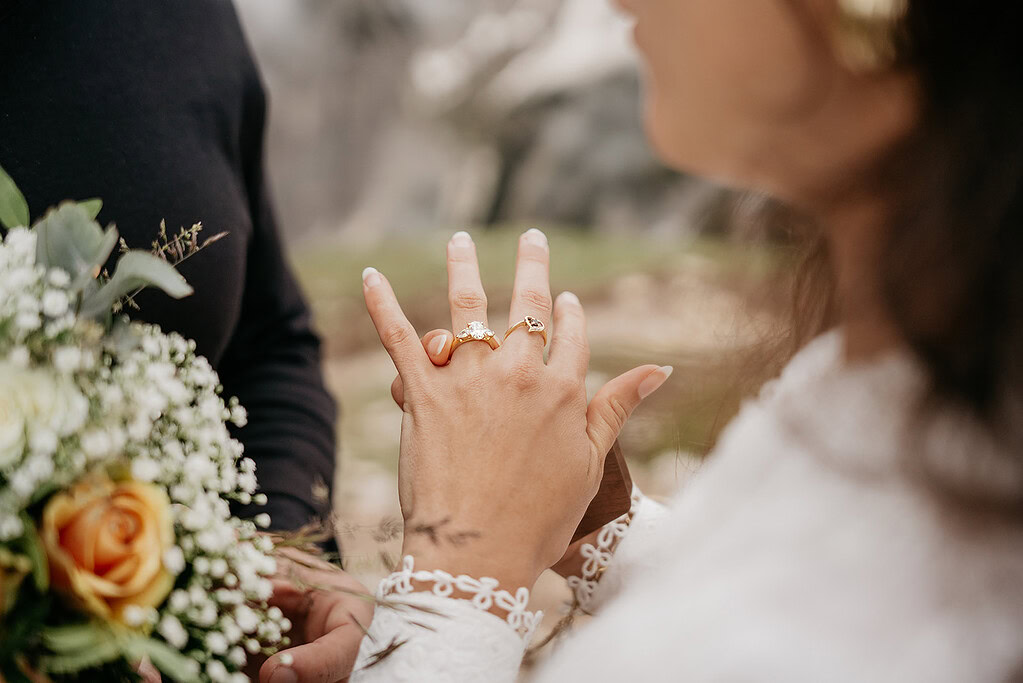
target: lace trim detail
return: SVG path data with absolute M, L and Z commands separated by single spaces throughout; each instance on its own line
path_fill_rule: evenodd
M 490 611 L 494 606 L 508 613 L 504 620 L 528 643 L 543 618 L 543 611 L 531 612 L 527 610 L 530 594 L 527 588 L 519 587 L 514 595 L 505 590 L 498 590 L 499 583 L 495 578 L 483 577 L 478 579 L 465 575 L 454 576 L 442 570 L 415 570 L 413 556 L 404 556 L 401 569 L 382 580 L 378 588 L 378 598 L 382 599 L 392 594 L 405 595 L 418 591 L 413 582 L 433 582 L 432 594 L 439 597 L 457 599 L 468 602 L 481 611 Z M 456 591 L 473 596 L 468 599 L 455 596 Z
M 567 585 L 573 591 L 574 599 L 573 607 L 577 607 L 586 612 L 590 611 L 592 599 L 601 577 L 611 562 L 616 548 L 627 532 L 643 494 L 635 488 L 629 512 L 603 526 L 598 533 L 595 545 L 587 543 L 580 546 L 580 553 L 584 560 L 581 570 L 581 576 L 572 576 L 567 578 Z

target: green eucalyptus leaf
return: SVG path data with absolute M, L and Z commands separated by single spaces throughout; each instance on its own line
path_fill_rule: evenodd
M 103 201 L 99 198 L 91 198 L 93 199 L 84 200 L 79 203 L 89 214 L 92 219 L 96 219 L 103 206 Z
M 0 166 L 0 224 L 9 229 L 20 226 L 29 227 L 30 217 L 28 205 L 23 195 L 11 177 Z
M 32 573 L 35 584 L 40 593 L 44 593 L 49 587 L 49 565 L 42 542 L 35 528 L 35 523 L 26 513 L 22 513 L 21 517 L 24 529 L 24 533 L 20 540 L 25 554 L 32 563 Z
M 147 287 L 157 287 L 176 300 L 190 295 L 193 291 L 182 276 L 166 261 L 143 251 L 131 251 L 122 256 L 111 279 L 92 295 L 83 298 L 80 314 L 90 318 L 108 313 L 117 301 L 137 290 Z
M 73 202 L 63 202 L 57 207 L 48 211 L 34 226 L 37 236 L 37 262 L 49 268 L 58 267 L 64 270 L 71 276 L 75 290 L 81 290 L 88 281 L 95 278 L 117 244 L 118 234 L 113 226 L 104 232 L 83 205 Z
M 51 651 L 58 654 L 69 654 L 82 650 L 94 648 L 108 642 L 114 642 L 116 638 L 109 628 L 95 622 L 89 622 L 78 624 L 44 628 L 41 633 L 43 644 Z
M 109 328 L 106 339 L 117 357 L 126 357 L 142 345 L 142 338 L 140 334 L 127 317 L 122 315 L 114 318 Z
M 165 643 L 151 638 L 141 637 L 136 637 L 124 642 L 122 647 L 125 654 L 131 661 L 140 661 L 145 655 L 160 672 L 179 683 L 200 683 L 201 679 L 198 663 L 175 650 Z
M 123 656 L 121 648 L 115 640 L 109 640 L 101 643 L 94 647 L 83 650 L 78 650 L 65 654 L 60 654 L 44 657 L 40 660 L 40 667 L 44 672 L 56 674 L 69 674 L 96 667 L 102 664 L 116 660 Z

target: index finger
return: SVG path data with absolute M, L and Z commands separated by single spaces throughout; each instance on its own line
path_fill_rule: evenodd
M 410 378 L 420 376 L 431 363 L 413 327 L 403 312 L 387 279 L 374 268 L 366 268 L 363 273 L 363 287 L 367 308 L 381 341 L 394 363 L 399 373 L 407 383 Z

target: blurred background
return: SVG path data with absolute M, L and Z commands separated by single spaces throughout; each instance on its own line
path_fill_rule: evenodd
M 603 0 L 236 0 L 270 95 L 269 172 L 282 230 L 326 343 L 326 373 L 342 408 L 336 502 L 348 569 L 373 583 L 397 552 L 393 521 L 399 519 L 394 481 L 401 414 L 388 396 L 394 370 L 364 312 L 359 276 L 371 264 L 388 275 L 418 331 L 448 326 L 443 245 L 455 230 L 469 229 L 477 242 L 491 305 L 491 328 L 504 330 L 517 236 L 528 227 L 542 227 L 551 238 L 554 292 L 572 289 L 586 304 L 593 352 L 592 387 L 639 363 L 674 364 L 673 380 L 640 409 L 621 439 L 634 477 L 649 494 L 670 495 L 694 472 L 747 389 L 768 369 L 749 352 L 778 328 L 786 310 L 781 296 L 792 259 L 782 238 L 768 227 L 775 209 L 757 197 L 742 196 L 667 170 L 652 155 L 641 128 L 641 72 L 630 42 L 630 23 Z M 561 582 L 546 581 L 534 598 L 556 621 Z

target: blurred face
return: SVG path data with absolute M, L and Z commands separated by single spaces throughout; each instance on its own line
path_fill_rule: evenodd
M 834 55 L 831 29 L 837 13 L 836 0 L 618 0 L 636 19 L 635 41 L 647 64 L 647 131 L 656 150 L 669 165 L 730 184 L 771 192 L 785 199 L 810 201 L 847 174 L 870 162 L 912 127 L 916 110 L 911 79 L 905 74 L 858 76 L 843 68 Z

